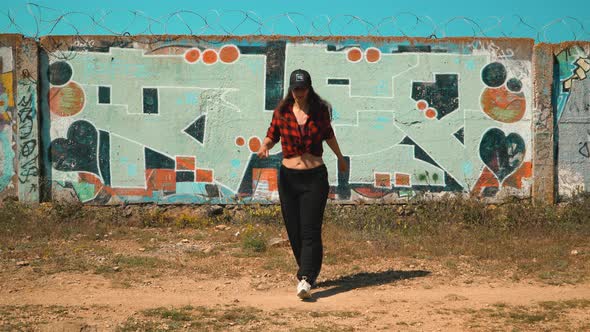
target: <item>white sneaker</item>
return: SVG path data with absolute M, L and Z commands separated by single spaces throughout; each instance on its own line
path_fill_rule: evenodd
M 307 299 L 311 298 L 311 286 L 308 281 L 304 278 L 298 283 L 297 290 L 297 296 L 301 299 Z

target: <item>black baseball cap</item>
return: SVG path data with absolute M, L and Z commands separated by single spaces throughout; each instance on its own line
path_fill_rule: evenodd
M 309 73 L 306 71 L 302 69 L 297 69 L 292 72 L 290 76 L 290 83 L 289 87 L 290 89 L 299 88 L 307 88 L 311 87 L 312 83 L 311 77 Z

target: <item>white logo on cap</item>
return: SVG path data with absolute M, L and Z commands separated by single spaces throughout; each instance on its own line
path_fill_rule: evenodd
M 304 75 L 302 74 L 296 74 L 296 81 L 304 81 Z

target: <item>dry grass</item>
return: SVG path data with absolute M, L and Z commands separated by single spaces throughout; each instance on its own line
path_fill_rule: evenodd
M 365 205 L 349 206 L 329 205 L 326 212 L 323 236 L 325 251 L 320 287 L 342 289 L 376 286 L 436 273 L 436 280 L 429 280 L 423 287 L 437 287 L 431 283 L 461 282 L 469 283 L 481 277 L 491 280 L 522 281 L 549 284 L 574 284 L 587 282 L 590 275 L 590 196 L 580 196 L 568 205 L 552 206 L 532 205 L 526 201 L 507 201 L 502 204 L 488 205 L 476 200 L 448 199 L 437 201 L 412 202 L 406 205 Z M 296 265 L 288 245 L 270 246 L 271 238 L 287 238 L 278 206 L 257 206 L 227 207 L 213 211 L 208 207 L 169 207 L 147 206 L 119 207 L 91 207 L 72 204 L 47 204 L 32 206 L 6 200 L 0 207 L 0 278 L 8 280 L 18 276 L 23 284 L 32 284 L 41 276 L 64 272 L 98 274 L 110 279 L 111 287 L 132 288 L 148 279 L 163 276 L 201 278 L 230 278 L 247 276 L 261 283 L 251 284 L 255 290 L 291 281 Z M 370 329 L 370 314 L 353 311 L 262 311 L 249 306 L 228 306 L 155 308 L 138 312 L 128 317 L 117 327 L 117 331 L 206 330 L 274 330 L 288 326 L 297 331 L 345 331 Z M 499 303 L 486 308 L 460 311 L 445 310 L 445 314 L 460 314 L 469 317 L 468 330 L 551 330 L 571 326 L 571 330 L 585 330 L 590 328 L 579 316 L 590 308 L 588 299 L 552 302 L 542 302 L 529 306 L 515 306 Z M 30 330 L 57 319 L 75 319 L 85 308 L 36 306 L 0 306 L 0 330 Z M 419 329 L 423 322 L 407 319 L 392 325 L 392 329 Z M 451 293 L 445 300 L 457 304 L 467 299 Z M 305 316 L 305 324 L 289 325 Z M 24 260 L 29 265 L 16 265 Z
M 524 278 L 533 278 L 549 284 L 578 283 L 586 280 L 590 274 L 590 246 L 587 241 L 590 234 L 590 195 L 577 197 L 570 205 L 558 206 L 535 206 L 525 201 L 508 202 L 501 205 L 486 205 L 479 201 L 450 198 L 446 200 L 401 206 L 350 206 L 334 207 L 328 211 L 326 217 L 328 240 L 335 247 L 332 252 L 338 256 L 329 258 L 327 263 L 343 264 L 361 257 L 372 256 L 414 258 L 418 260 L 438 260 L 453 273 L 460 265 L 467 264 L 486 274 L 509 273 L 511 279 L 517 281 Z M 371 244 L 358 247 L 362 242 Z M 572 255 L 572 250 L 577 250 L 578 254 Z
M 225 331 L 232 327 L 237 328 L 245 328 L 249 327 L 248 330 L 256 330 L 252 328 L 261 320 L 262 314 L 261 310 L 249 307 L 226 306 L 222 307 L 200 307 L 187 306 L 179 308 L 165 308 L 163 307 L 145 310 L 140 312 L 118 326 L 117 331 L 121 332 L 130 331 L 167 331 L 190 330 Z
M 0 305 L 0 331 L 38 331 L 40 326 L 44 326 L 53 321 L 75 320 L 83 313 L 93 312 L 106 309 L 104 306 L 65 306 L 51 305 L 47 306 L 37 305 Z
M 465 314 L 471 316 L 468 324 L 470 328 L 474 328 L 482 324 L 486 330 L 504 330 L 508 329 L 522 331 L 579 331 L 583 330 L 584 319 L 580 320 L 579 314 L 583 316 L 587 315 L 587 308 L 590 308 L 590 300 L 584 299 L 573 299 L 575 300 L 541 302 L 527 306 L 515 306 L 502 303 L 495 303 L 489 308 L 477 310 L 460 310 L 456 313 Z
M 121 332 L 132 331 L 192 331 L 196 330 L 217 331 L 237 330 L 242 331 L 257 331 L 283 329 L 289 321 L 297 320 L 299 326 L 289 330 L 298 331 L 354 331 L 352 327 L 336 324 L 321 323 L 322 318 L 348 318 L 359 316 L 359 312 L 337 311 L 325 311 L 277 310 L 267 312 L 256 308 L 232 305 L 218 305 L 209 307 L 202 307 L 186 306 L 178 308 L 167 308 L 163 307 L 145 310 L 135 314 L 125 322 L 118 326 L 117 331 Z M 305 320 L 300 319 L 305 316 Z
M 210 214 L 207 207 L 168 207 L 146 206 L 122 207 L 86 207 L 75 204 L 45 204 L 35 207 L 6 200 L 0 209 L 0 256 L 3 262 L 13 262 L 28 261 L 34 274 L 41 275 L 66 271 L 99 273 L 115 279 L 125 276 L 124 282 L 133 282 L 132 275 L 171 273 L 195 273 L 214 276 L 233 276 L 253 272 L 240 269 L 245 260 L 255 270 L 290 274 L 295 270 L 289 247 L 270 248 L 269 240 L 276 237 L 286 237 L 278 206 L 248 206 L 220 209 Z M 364 270 L 374 259 L 404 259 L 415 266 L 432 261 L 439 262 L 450 276 L 474 269 L 476 274 L 497 276 L 515 281 L 533 279 L 547 284 L 580 283 L 590 277 L 590 246 L 587 240 L 590 235 L 590 195 L 576 197 L 569 205 L 555 206 L 533 205 L 526 201 L 510 201 L 495 205 L 487 205 L 480 201 L 449 198 L 439 201 L 420 201 L 402 205 L 365 205 L 349 206 L 329 205 L 326 211 L 324 233 L 325 254 L 324 265 L 336 275 Z M 180 241 L 188 241 L 187 246 L 179 245 Z M 214 227 L 221 224 L 225 226 L 220 229 Z

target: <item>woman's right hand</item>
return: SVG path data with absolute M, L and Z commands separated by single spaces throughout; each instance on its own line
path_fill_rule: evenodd
M 268 157 L 269 156 L 269 152 L 268 147 L 264 144 L 262 144 L 257 154 L 259 158 L 264 159 Z

